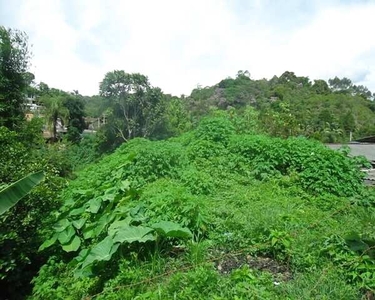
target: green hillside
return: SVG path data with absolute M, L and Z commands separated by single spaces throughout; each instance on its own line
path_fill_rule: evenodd
M 348 141 L 351 131 L 354 139 L 375 134 L 375 108 L 372 94 L 366 87 L 354 85 L 348 78 L 339 79 L 339 78 L 330 79 L 328 83 L 323 80 L 316 80 L 312 81 L 307 77 L 298 77 L 292 72 L 285 72 L 279 77 L 275 76 L 271 79 L 252 80 L 249 73 L 239 71 L 235 79 L 228 78 L 211 87 L 198 88 L 193 91 L 188 99 L 189 107 L 193 114 L 198 116 L 209 112 L 212 108 L 241 110 L 250 105 L 257 109 L 260 113 L 260 120 L 265 131 L 272 135 L 283 137 L 301 135 L 314 138 L 326 142 L 337 142 Z
M 374 198 L 362 185 L 361 160 L 352 160 L 344 153 L 334 152 L 319 143 L 302 138 L 279 139 L 261 135 L 245 134 L 228 116 L 220 113 L 219 116 L 204 119 L 196 129 L 177 138 L 154 142 L 143 139 L 135 139 L 123 145 L 112 154 L 82 170 L 62 193 L 61 198 L 64 203 L 51 236 L 41 247 L 51 249 L 53 254 L 34 280 L 32 299 L 359 299 L 366 289 L 375 289 L 373 246 L 374 242 L 373 222 L 375 215 L 371 204 Z

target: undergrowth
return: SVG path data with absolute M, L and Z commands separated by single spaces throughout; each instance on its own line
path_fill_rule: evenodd
M 358 299 L 375 289 L 374 266 L 374 193 L 362 186 L 363 174 L 360 169 L 367 165 L 362 158 L 351 159 L 347 152 L 333 152 L 320 143 L 302 138 L 279 139 L 261 135 L 237 134 L 236 124 L 228 118 L 220 117 L 204 119 L 196 130 L 179 137 L 164 141 L 153 142 L 143 139 L 135 139 L 123 145 L 114 153 L 78 172 L 77 176 L 63 192 L 60 198 L 66 203 L 56 216 L 55 234 L 42 245 L 41 249 L 50 248 L 54 255 L 42 268 L 34 281 L 33 299 L 290 299 Z M 222 272 L 220 262 L 235 266 L 226 272 Z M 274 268 L 257 266 L 263 261 L 271 262 Z M 229 259 L 239 254 L 243 258 L 235 263 Z

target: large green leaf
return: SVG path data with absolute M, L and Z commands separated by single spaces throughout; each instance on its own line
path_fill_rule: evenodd
M 114 243 L 113 239 L 111 237 L 107 237 L 91 249 L 89 256 L 91 255 L 95 257 L 95 260 L 100 261 L 109 261 L 114 253 L 116 252 L 119 245 Z
M 81 219 L 73 221 L 72 222 L 73 226 L 78 229 L 81 229 L 85 223 L 86 221 L 86 219 Z
M 129 226 L 132 219 L 131 217 L 126 217 L 125 219 L 121 220 L 117 220 L 112 223 L 109 227 L 108 230 L 108 235 L 110 236 L 114 236 L 115 234 L 119 229 L 119 228 Z
M 4 189 L 0 191 L 0 215 L 4 214 L 8 210 L 12 207 L 21 199 L 29 193 L 33 187 L 37 185 L 44 177 L 43 170 L 35 173 L 28 175 L 16 182 L 8 186 Z
M 79 256 L 77 256 L 73 259 L 77 262 L 82 262 L 88 255 L 90 251 L 89 249 L 84 249 L 80 251 L 78 255 Z
M 55 233 L 52 238 L 51 238 L 47 240 L 40 246 L 38 250 L 41 251 L 45 249 L 50 247 L 51 246 L 56 242 L 58 237 L 58 233 Z
M 75 231 L 73 226 L 71 225 L 69 225 L 66 229 L 58 234 L 58 239 L 61 244 L 66 244 L 70 242 L 72 238 L 75 234 Z
M 95 224 L 94 233 L 95 238 L 96 237 L 99 236 L 104 229 L 110 222 L 111 220 L 114 216 L 112 216 L 109 214 L 104 214 L 104 216 L 103 214 Z
M 82 263 L 81 268 L 81 270 L 97 261 L 109 261 L 114 253 L 116 252 L 119 246 L 119 243 L 115 244 L 112 238 L 107 236 L 107 237 L 92 248 L 89 252 L 89 253 Z
M 185 238 L 190 238 L 193 236 L 192 235 L 191 231 L 187 228 L 183 227 L 180 225 L 176 223 L 168 221 L 162 221 L 160 222 L 152 225 L 152 229 L 153 228 L 161 235 L 166 237 Z
M 101 206 L 102 200 L 103 199 L 97 198 L 93 198 L 95 199 L 91 199 L 88 203 L 89 207 L 88 206 L 87 211 L 92 212 L 90 213 L 96 214 L 99 210 Z
M 90 277 L 94 275 L 93 270 L 92 271 L 93 264 L 89 264 L 83 268 L 78 268 L 74 270 L 74 277 L 79 278 L 86 277 Z
M 81 208 L 77 208 L 70 211 L 69 214 L 71 216 L 81 215 L 85 210 L 85 208 L 83 207 L 79 207 Z
M 63 245 L 62 246 L 63 250 L 67 252 L 77 251 L 79 248 L 81 244 L 80 238 L 77 236 L 75 236 L 69 244 Z
M 87 226 L 86 224 L 85 227 L 83 230 L 83 235 L 84 239 L 89 239 L 94 237 L 95 230 L 94 232 L 95 226 L 91 224 L 92 225 Z
M 71 226 L 71 224 L 68 219 L 63 219 L 59 221 L 55 224 L 54 223 L 53 229 L 57 232 L 61 232 L 65 230 L 70 224 Z
M 129 243 L 136 242 L 144 242 L 148 241 L 155 240 L 155 237 L 151 234 L 149 234 L 155 230 L 149 227 L 137 226 L 138 227 L 125 225 L 126 226 L 119 227 L 113 239 L 115 243 L 116 242 L 124 243 L 125 242 Z

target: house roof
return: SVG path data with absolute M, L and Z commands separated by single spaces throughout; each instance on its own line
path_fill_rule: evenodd
M 357 139 L 356 142 L 367 143 L 375 143 L 375 136 L 367 136 L 369 137 L 360 138 L 362 139 Z
M 375 143 L 373 144 L 365 144 L 359 143 L 357 144 L 327 144 L 328 147 L 332 149 L 336 150 L 342 147 L 343 146 L 347 146 L 351 149 L 350 155 L 355 156 L 364 156 L 370 161 L 375 162 Z

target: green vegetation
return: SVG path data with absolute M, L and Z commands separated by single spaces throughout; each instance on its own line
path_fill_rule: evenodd
M 44 176 L 42 171 L 36 173 L 28 175 L 16 182 L 6 186 L 0 190 L 0 215 L 6 212 L 12 207 L 20 200 L 28 194 L 31 190 L 34 187 L 42 180 Z
M 260 113 L 259 118 L 263 131 L 271 135 L 283 137 L 303 135 L 325 142 L 339 142 L 348 141 L 351 131 L 355 139 L 374 134 L 375 129 L 374 106 L 373 100 L 374 96 L 366 87 L 354 85 L 348 78 L 336 78 L 329 80 L 329 85 L 323 80 L 314 80 L 313 84 L 308 77 L 298 77 L 292 72 L 285 72 L 279 77 L 275 76 L 271 79 L 252 80 L 248 72 L 239 71 L 235 79 L 229 78 L 223 80 L 214 86 L 194 89 L 188 100 L 190 108 L 194 115 L 198 116 L 206 114 L 213 107 L 224 109 L 236 108 L 241 111 L 249 105 L 256 108 Z
M 333 152 L 320 142 L 346 142 L 351 134 L 356 138 L 375 133 L 374 96 L 366 87 L 354 85 L 348 78 L 313 81 L 287 71 L 269 80 L 252 80 L 248 71 L 239 71 L 235 79 L 228 78 L 211 87 L 197 88 L 187 97 L 166 96 L 158 87 L 153 87 L 146 76 L 117 70 L 107 73 L 100 85 L 100 95 L 85 97 L 74 91 L 70 93 L 33 82 L 33 75 L 27 72 L 29 57 L 26 34 L 0 27 L 0 211 L 0 296 L 9 299 L 371 299 L 375 291 L 375 194 L 373 188 L 363 186 L 364 172 L 370 165 L 363 157 L 352 157 L 346 148 Z M 27 94 L 40 106 L 40 117 L 24 103 Z M 4 194 L 30 178 L 35 180 L 3 200 Z M 32 121 L 25 121 L 24 112 L 35 113 Z M 50 126 L 50 139 L 41 133 Z M 94 130 L 88 133 L 83 130 L 89 126 Z
M 82 170 L 61 195 L 65 204 L 60 210 L 53 235 L 40 248 L 53 248 L 53 255 L 34 280 L 33 298 L 38 299 L 80 298 L 98 294 L 94 299 L 194 299 L 273 298 L 277 299 L 322 298 L 358 299 L 366 290 L 375 288 L 372 269 L 375 265 L 372 246 L 375 241 L 371 221 L 374 217 L 373 195 L 362 186 L 362 161 L 349 158 L 346 153 L 333 152 L 319 143 L 302 138 L 279 139 L 261 135 L 238 134 L 229 114 L 204 119 L 197 129 L 179 137 L 164 141 L 132 140 L 98 162 Z M 359 199 L 368 198 L 368 204 Z M 70 280 L 74 273 L 76 280 Z
M 23 94 L 26 90 L 29 84 L 31 74 L 27 72 L 30 57 L 28 49 L 27 36 L 23 33 L 17 30 L 13 30 L 0 26 L 0 110 L 0 126 L 4 126 L 15 129 L 20 122 L 24 119 L 23 109 Z

